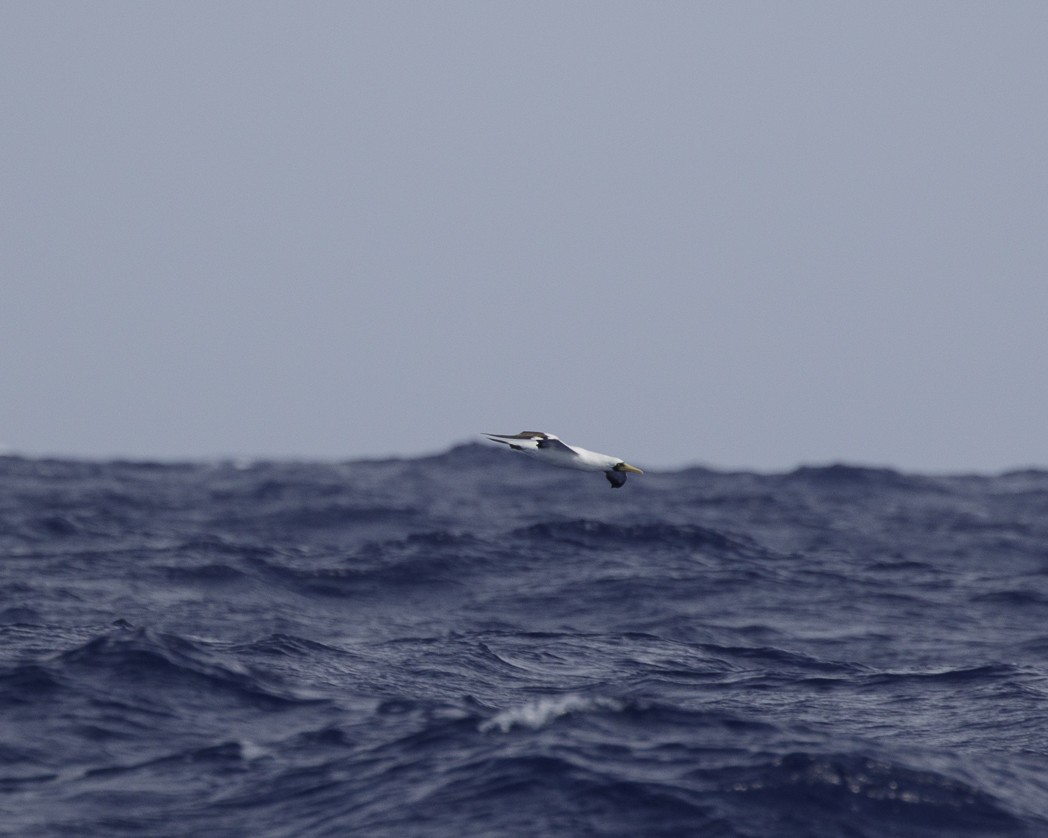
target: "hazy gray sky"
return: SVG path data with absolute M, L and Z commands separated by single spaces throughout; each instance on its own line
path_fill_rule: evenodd
M 37 2 L 0 4 L 0 277 L 0 443 L 15 453 L 149 457 L 256 456 L 351 457 L 438 451 L 483 431 L 546 430 L 641 465 L 779 468 L 839 460 L 938 472 L 1048 464 L 1048 2 L 1027 2 L 362 2 Z

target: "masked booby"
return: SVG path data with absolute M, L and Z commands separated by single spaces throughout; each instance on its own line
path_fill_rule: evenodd
M 642 470 L 626 463 L 619 458 L 591 451 L 580 447 L 567 445 L 554 435 L 542 432 L 524 431 L 514 435 L 484 434 L 489 440 L 507 445 L 514 450 L 524 452 L 552 465 L 589 471 L 603 471 L 612 488 L 620 488 L 626 481 L 626 473 L 643 474 Z

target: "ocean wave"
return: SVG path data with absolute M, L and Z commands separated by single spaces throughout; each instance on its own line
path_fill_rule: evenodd
M 940 490 L 940 484 L 933 479 L 922 476 L 905 474 L 893 469 L 887 468 L 858 466 L 840 463 L 821 466 L 802 466 L 782 476 L 781 481 L 787 484 L 804 484 L 820 488 L 827 488 L 837 491 L 844 489 L 860 489 L 864 491 L 903 490 Z
M 209 702 L 219 695 L 238 701 L 276 706 L 298 703 L 307 699 L 287 686 L 278 684 L 245 666 L 232 656 L 188 638 L 141 628 L 129 628 L 106 633 L 56 656 L 51 665 L 55 673 L 75 684 L 93 683 L 104 691 L 123 696 L 134 703 L 153 702 L 156 709 L 165 706 L 175 710 L 178 701 L 188 700 L 191 695 L 205 691 Z M 145 693 L 135 691 L 138 686 L 145 687 Z
M 744 798 L 747 806 L 760 806 L 774 816 L 773 834 L 815 836 L 846 833 L 864 836 L 887 834 L 927 835 L 960 834 L 1015 834 L 1023 831 L 1023 820 L 1015 815 L 992 794 L 934 770 L 915 768 L 855 753 L 821 753 L 801 751 L 790 753 L 741 772 L 724 788 Z
M 565 715 L 592 712 L 619 712 L 626 706 L 619 700 L 607 697 L 570 694 L 565 695 L 541 697 L 502 711 L 479 725 L 479 730 L 486 733 L 496 729 L 505 734 L 515 727 L 522 727 L 534 730 L 545 727 Z
M 863 680 L 869 684 L 884 684 L 894 682 L 913 682 L 940 683 L 954 685 L 969 683 L 991 684 L 1003 679 L 1009 680 L 1024 676 L 1024 670 L 1012 664 L 1002 663 L 991 663 L 975 666 L 967 666 L 877 673 L 866 676 Z
M 750 539 L 695 525 L 676 525 L 663 522 L 620 524 L 588 519 L 569 520 L 539 523 L 516 529 L 509 533 L 511 537 L 587 548 L 635 546 L 703 549 L 746 554 L 764 553 L 763 549 Z
M 464 576 L 492 561 L 484 544 L 473 536 L 441 531 L 430 531 L 385 541 L 367 541 L 353 551 L 335 556 L 325 550 L 293 556 L 256 556 L 252 563 L 256 570 L 287 583 L 304 592 L 329 596 L 356 596 L 385 590 L 389 592 L 422 586 L 461 586 Z

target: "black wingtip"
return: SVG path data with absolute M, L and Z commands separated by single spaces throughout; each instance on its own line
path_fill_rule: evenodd
M 609 470 L 604 472 L 606 478 L 611 485 L 611 488 L 621 488 L 626 481 L 626 475 L 619 471 Z

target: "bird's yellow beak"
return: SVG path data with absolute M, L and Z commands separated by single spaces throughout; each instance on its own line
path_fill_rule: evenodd
M 625 463 L 622 463 L 620 467 L 621 471 L 629 472 L 638 474 L 642 474 L 644 473 L 641 469 Z

